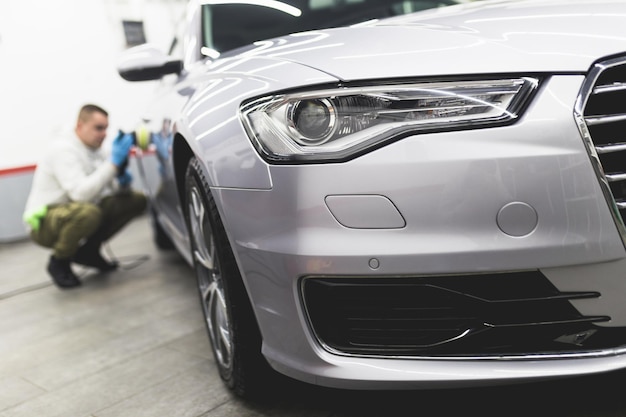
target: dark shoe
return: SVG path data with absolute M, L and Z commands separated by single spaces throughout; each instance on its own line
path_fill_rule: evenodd
M 99 271 L 106 272 L 114 270 L 118 268 L 118 262 L 108 262 L 100 253 L 100 246 L 87 243 L 80 247 L 72 259 L 72 261 L 78 264 L 99 269 Z
M 53 280 L 56 285 L 61 288 L 70 288 L 80 286 L 81 282 L 76 276 L 71 269 L 69 260 L 65 259 L 59 259 L 51 255 L 47 268 L 47 269 Z

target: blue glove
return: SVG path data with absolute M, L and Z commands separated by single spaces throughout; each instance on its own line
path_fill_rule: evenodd
M 114 140 L 112 145 L 111 156 L 112 163 L 118 167 L 122 166 L 124 164 L 128 157 L 130 150 L 134 143 L 134 139 L 132 134 L 126 134 L 120 131 Z
M 132 175 L 127 170 L 117 177 L 119 184 L 122 188 L 128 188 L 132 182 Z

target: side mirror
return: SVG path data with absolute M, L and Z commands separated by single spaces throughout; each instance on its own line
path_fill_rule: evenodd
M 168 74 L 176 73 L 177 74 L 182 71 L 182 61 L 174 59 L 153 45 L 148 44 L 144 44 L 130 48 L 123 52 L 118 62 L 117 69 L 121 77 L 128 81 L 138 81 L 157 80 Z

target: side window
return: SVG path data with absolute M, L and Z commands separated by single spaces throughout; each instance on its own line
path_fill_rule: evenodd
M 202 31 L 204 54 L 210 56 L 211 50 L 222 52 L 230 50 L 261 40 L 299 31 L 300 18 L 289 13 L 293 10 L 283 10 L 251 4 L 216 4 L 203 6 L 202 21 Z
M 278 37 L 297 32 L 356 24 L 361 22 L 404 14 L 426 9 L 467 2 L 472 0 L 285 0 L 281 1 L 268 2 L 233 3 L 216 1 L 202 6 L 201 20 L 202 36 L 202 55 L 216 58 L 223 52 L 254 43 L 260 40 Z
M 406 1 L 396 2 L 393 6 L 395 12 L 399 15 L 428 9 L 433 8 L 446 6 L 460 3 L 460 1 L 446 0 L 415 0 L 411 1 Z
M 326 9 L 336 7 L 342 4 L 354 4 L 365 3 L 366 0 L 309 0 L 309 6 L 311 10 Z

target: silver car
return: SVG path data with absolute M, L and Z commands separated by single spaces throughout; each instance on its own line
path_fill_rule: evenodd
M 626 231 L 623 220 L 626 204 L 626 2 L 611 0 L 480 1 L 381 19 L 381 15 L 409 12 L 418 2 L 335 2 L 358 6 L 367 22 L 346 27 L 295 32 L 298 16 L 307 16 L 305 2 L 323 16 L 335 1 L 265 2 L 248 31 L 232 26 L 230 41 L 211 31 L 211 23 L 220 22 L 220 1 L 192 2 L 180 59 L 143 45 L 128 51 L 117 68 L 127 80 L 162 79 L 160 91 L 146 115 L 149 129 L 136 132 L 141 145 L 156 152 L 158 163 L 141 160 L 150 189 L 157 244 L 176 247 L 195 269 L 209 336 L 220 373 L 226 384 L 240 395 L 255 395 L 267 388 L 272 377 L 281 374 L 316 385 L 354 389 L 406 389 L 498 384 L 595 373 L 626 367 Z M 269 12 L 287 17 L 291 25 L 261 24 Z M 373 14 L 364 13 L 369 3 L 386 5 Z M 253 37 L 248 41 L 234 39 L 244 33 Z

